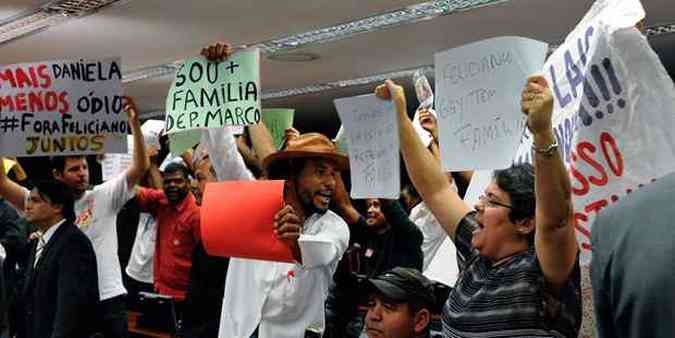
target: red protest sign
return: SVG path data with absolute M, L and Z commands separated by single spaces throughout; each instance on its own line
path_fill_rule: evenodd
M 203 243 L 206 250 L 210 255 L 225 257 L 234 257 L 285 262 L 294 262 L 292 254 L 288 246 L 276 238 L 273 227 L 273 217 L 283 206 L 283 195 L 284 181 L 232 181 L 206 184 L 201 210 L 201 234 Z

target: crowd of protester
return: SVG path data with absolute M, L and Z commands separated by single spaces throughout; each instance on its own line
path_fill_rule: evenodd
M 468 205 L 461 199 L 472 177 L 472 172 L 445 173 L 440 166 L 436 118 L 426 110 L 419 113 L 421 126 L 432 134 L 432 143 L 425 147 L 412 125 L 403 88 L 389 79 L 373 90 L 377 96 L 395 104 L 406 182 L 399 200 L 378 199 L 352 200 L 348 195 L 349 160 L 326 135 L 287 130 L 282 150 L 277 150 L 264 123 L 248 126 L 243 135 L 235 136 L 229 128 L 204 130 L 201 142 L 194 150 L 174 158 L 167 154 L 165 137 L 160 148 L 145 146 L 138 114 L 131 98 L 125 104 L 134 141 L 133 163 L 123 174 L 91 187 L 89 163 L 85 156 L 54 157 L 51 161 L 52 179 L 35 181 L 21 177 L 20 165 L 0 169 L 0 238 L 2 253 L 0 337 L 38 338 L 53 337 L 128 337 L 129 311 L 153 311 L 145 305 L 157 295 L 171 301 L 175 336 L 236 338 L 311 337 L 577 337 L 582 316 L 579 250 L 575 236 L 569 180 L 552 130 L 553 96 L 545 78 L 535 75 L 523 81 L 521 104 L 533 139 L 533 164 L 519 164 L 496 172 L 476 205 Z M 600 218 L 593 230 L 593 283 L 600 337 L 673 337 L 673 230 L 673 210 L 667 206 L 669 193 L 675 191 L 675 176 L 670 175 L 618 204 Z M 208 182 L 284 179 L 284 206 L 276 213 L 271 230 L 291 251 L 294 263 L 209 256 L 200 238 L 200 207 Z M 455 246 L 460 274 L 455 285 L 444 285 L 422 275 L 447 236 Z M 229 45 L 219 43 L 203 48 L 202 55 L 215 63 L 226 59 L 231 51 Z M 650 242 L 650 265 L 634 259 L 633 252 L 644 250 Z M 130 234 L 124 260 L 117 232 Z

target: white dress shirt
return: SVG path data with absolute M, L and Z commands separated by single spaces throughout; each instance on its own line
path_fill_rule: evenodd
M 303 264 L 295 264 L 236 258 L 230 260 L 226 281 L 219 333 L 219 338 L 249 338 L 258 326 L 258 338 L 301 338 L 308 327 L 325 328 L 324 304 L 333 275 L 349 241 L 349 230 L 344 220 L 330 210 L 322 215 L 314 214 L 307 218 L 303 226 L 303 232 L 298 240 Z M 247 169 L 230 132 L 226 130 L 210 130 L 204 133 L 203 141 L 207 142 L 210 158 L 219 180 L 250 180 L 254 178 Z

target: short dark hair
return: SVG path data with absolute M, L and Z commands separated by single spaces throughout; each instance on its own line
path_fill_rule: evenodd
M 40 196 L 43 199 L 51 204 L 60 205 L 62 208 L 62 215 L 68 222 L 74 222 L 76 218 L 75 215 L 74 206 L 75 198 L 72 189 L 62 182 L 58 180 L 41 180 L 35 184 L 34 188 Z
M 509 195 L 512 207 L 509 216 L 510 219 L 513 223 L 534 217 L 536 204 L 535 191 L 535 183 L 534 168 L 530 163 L 513 164 L 510 168 L 495 171 L 493 176 L 498 187 Z
M 66 160 L 71 158 L 78 159 L 85 159 L 86 162 L 86 156 L 84 155 L 67 155 L 65 156 L 52 156 L 50 159 L 51 167 L 62 173 L 65 169 Z
M 177 173 L 181 173 L 185 179 L 189 180 L 191 173 L 189 169 L 184 165 L 180 163 L 170 162 L 164 169 L 163 174 L 165 175 Z

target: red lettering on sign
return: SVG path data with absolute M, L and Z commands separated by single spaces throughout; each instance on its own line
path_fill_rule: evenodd
M 590 189 L 590 185 L 582 173 L 575 168 L 575 163 L 577 159 L 576 153 L 573 151 L 571 154 L 571 158 L 572 160 L 570 166 L 570 172 L 573 178 L 577 179 L 577 182 L 581 184 L 580 188 L 573 185 L 571 187 L 573 195 L 582 196 L 588 193 Z
M 592 144 L 588 142 L 581 142 L 577 144 L 577 149 L 580 158 L 597 171 L 600 177 L 589 175 L 588 180 L 592 183 L 597 186 L 605 186 L 608 182 L 608 177 L 606 172 L 600 163 L 597 162 L 593 157 L 596 151 L 596 147 Z
M 610 170 L 618 177 L 622 177 L 624 167 L 622 155 L 619 150 L 615 140 L 609 133 L 603 132 L 600 136 L 601 148 L 606 161 L 609 166 Z M 608 151 L 608 145 L 612 151 L 613 159 L 610 158 Z

